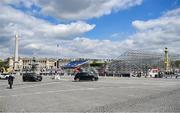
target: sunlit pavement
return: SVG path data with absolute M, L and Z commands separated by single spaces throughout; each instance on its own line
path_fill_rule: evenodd
M 180 79 L 169 79 L 141 78 L 128 78 L 106 77 L 100 77 L 99 81 L 93 81 L 84 82 L 86 81 L 78 82 L 74 82 L 72 76 L 66 77 L 61 77 L 61 80 L 54 80 L 49 77 L 43 77 L 43 82 L 22 82 L 21 76 L 17 76 L 14 82 L 13 89 L 9 89 L 7 84 L 7 80 L 0 80 L 0 111 L 3 112 L 65 112 L 180 112 Z

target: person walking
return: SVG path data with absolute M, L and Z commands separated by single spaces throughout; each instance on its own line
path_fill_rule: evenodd
M 14 78 L 13 74 L 10 74 L 8 78 L 8 80 L 9 88 L 12 89 L 13 82 Z

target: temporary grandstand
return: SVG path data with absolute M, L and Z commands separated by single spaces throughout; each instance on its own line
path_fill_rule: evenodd
M 148 69 L 154 68 L 158 68 L 162 71 L 164 71 L 164 56 L 163 52 L 162 54 L 150 51 L 134 50 L 130 50 L 125 52 L 117 58 L 115 59 L 108 65 L 107 70 L 108 73 L 116 73 L 120 74 L 127 73 L 143 73 L 144 75 L 147 74 Z M 171 55 L 173 54 L 169 55 L 169 61 L 172 62 L 172 61 L 180 59 L 180 55 Z

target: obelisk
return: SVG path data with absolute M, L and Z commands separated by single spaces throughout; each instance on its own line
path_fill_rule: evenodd
M 17 71 L 18 69 L 18 34 L 16 34 L 15 37 L 15 46 L 14 59 L 14 70 Z

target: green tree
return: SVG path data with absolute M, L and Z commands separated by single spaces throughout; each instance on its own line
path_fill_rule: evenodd
M 0 68 L 3 67 L 4 63 L 0 58 Z
M 178 61 L 175 61 L 175 67 L 179 68 L 180 66 L 180 60 L 176 60 Z
M 97 61 L 93 61 L 90 65 L 90 66 L 95 67 L 101 67 L 105 65 L 105 63 L 98 63 Z
M 6 64 L 8 63 L 0 59 L 0 71 L 4 70 L 3 69 L 3 68 L 7 69 L 9 66 Z

